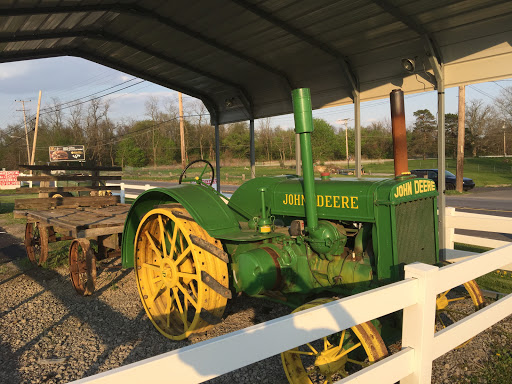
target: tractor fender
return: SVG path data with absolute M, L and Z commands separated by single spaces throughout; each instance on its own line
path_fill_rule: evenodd
M 179 203 L 187 210 L 194 220 L 214 238 L 222 238 L 224 234 L 231 234 L 240 232 L 240 226 L 232 211 L 220 197 L 211 190 L 202 186 L 191 184 L 183 184 L 168 188 L 157 188 L 148 190 L 139 195 L 128 212 L 123 231 L 122 244 L 122 262 L 123 268 L 131 268 L 134 264 L 134 245 L 137 229 L 144 215 L 159 205 L 175 203 Z

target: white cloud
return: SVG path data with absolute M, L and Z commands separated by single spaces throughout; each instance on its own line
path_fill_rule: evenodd
M 0 68 L 0 80 L 10 79 L 12 78 L 19 77 L 27 73 L 31 70 L 31 64 L 27 61 L 21 61 L 23 62 L 18 62 L 6 63 L 2 64 Z

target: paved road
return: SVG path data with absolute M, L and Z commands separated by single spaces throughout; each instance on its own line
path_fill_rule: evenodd
M 499 188 L 477 188 L 469 193 L 458 196 L 447 196 L 446 198 L 447 206 L 455 207 L 461 211 L 499 216 L 512 217 L 512 187 L 503 187 Z
M 500 188 L 475 188 L 475 190 L 467 194 L 456 196 L 446 196 L 447 206 L 455 207 L 457 211 L 497 216 L 512 217 L 512 187 L 502 187 Z M 510 234 L 487 232 L 482 227 L 482 231 L 464 230 L 456 230 L 456 233 L 472 236 L 483 237 L 505 241 L 512 241 L 512 235 Z

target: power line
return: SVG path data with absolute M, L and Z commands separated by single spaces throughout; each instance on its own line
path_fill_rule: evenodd
M 40 114 L 50 114 L 48 113 L 63 111 L 61 110 L 72 108 L 79 105 L 90 102 L 94 100 L 100 99 L 106 96 L 116 93 L 125 89 L 130 88 L 139 84 L 145 82 L 145 80 L 142 80 L 138 82 L 108 93 L 104 95 L 98 96 L 90 99 L 75 103 L 75 104 L 68 106 L 60 108 L 55 108 L 46 112 Z

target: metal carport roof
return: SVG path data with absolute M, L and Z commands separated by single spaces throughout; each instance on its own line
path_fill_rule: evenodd
M 127 1 L 95 0 L 0 0 L 0 63 L 5 62 L 66 55 L 81 57 L 122 71 L 201 99 L 209 111 L 216 128 L 216 148 L 219 153 L 219 124 L 250 119 L 252 172 L 254 176 L 254 119 L 292 112 L 291 89 L 307 87 L 311 89 L 313 108 L 322 108 L 355 103 L 356 153 L 356 173 L 360 177 L 360 102 L 387 97 L 391 89 L 400 88 L 406 93 L 438 89 L 438 169 L 444 175 L 444 87 L 512 77 L 512 2 L 504 0 L 194 0 L 180 1 L 136 0 Z M 445 245 L 444 196 L 441 192 L 438 200 L 440 245 Z M 413 59 L 415 64 L 414 72 L 406 72 L 401 65 L 402 59 Z M 220 164 L 217 156 L 217 181 L 220 188 Z M 439 178 L 439 189 L 444 190 L 445 178 Z
M 0 2 L 0 62 L 66 55 L 81 57 L 131 74 L 201 99 L 217 122 L 222 123 L 291 113 L 290 90 L 299 87 L 311 87 L 313 108 L 329 107 L 354 102 L 354 94 L 360 92 L 361 101 L 386 97 L 392 89 L 400 87 L 407 93 L 433 89 L 436 82 L 431 59 L 434 55 L 442 67 L 446 87 L 467 83 L 512 77 L 512 2 L 500 0 L 470 0 L 458 1 L 436 0 L 334 0 L 294 1 L 290 0 L 128 1 L 5 0 Z M 404 58 L 415 58 L 416 69 L 413 75 L 405 72 L 399 62 Z

